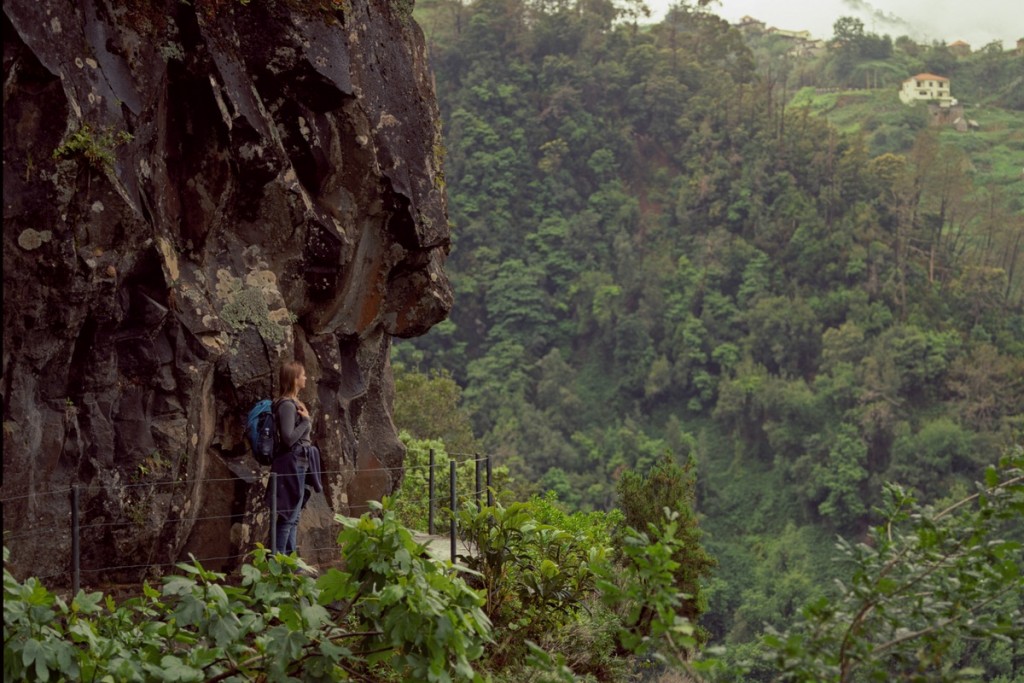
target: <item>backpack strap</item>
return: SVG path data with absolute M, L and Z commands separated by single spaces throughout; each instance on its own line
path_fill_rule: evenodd
M 272 405 L 272 409 L 274 412 L 276 418 L 278 408 L 283 402 L 288 401 L 295 403 L 297 409 L 297 403 L 294 399 L 282 397 L 280 397 L 273 400 Z
M 284 450 L 281 444 L 281 427 L 278 409 L 281 404 L 286 401 L 290 401 L 296 405 L 296 413 L 298 405 L 295 400 L 290 398 L 280 397 L 272 401 L 271 409 L 274 419 L 276 442 L 276 448 L 275 450 L 279 452 Z

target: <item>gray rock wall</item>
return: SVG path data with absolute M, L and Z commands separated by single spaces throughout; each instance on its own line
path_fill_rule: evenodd
M 268 516 L 262 502 L 265 483 L 242 439 L 242 420 L 254 400 L 276 393 L 277 370 L 286 359 L 303 360 L 311 382 L 304 398 L 314 411 L 316 440 L 323 450 L 327 490 L 304 518 L 299 541 L 306 558 L 324 562 L 337 552 L 315 550 L 333 545 L 332 512 L 356 514 L 398 484 L 404 452 L 391 419 L 390 339 L 422 334 L 447 315 L 453 300 L 443 267 L 450 239 L 440 165 L 440 123 L 420 30 L 394 0 L 254 0 L 245 4 L 236 0 L 5 0 L 3 5 L 4 113 L 3 509 L 5 540 L 16 573 L 67 578 L 70 560 L 70 487 L 80 487 L 83 582 L 135 578 L 149 567 L 195 556 L 233 558 L 265 538 Z M 207 566 L 230 568 L 236 559 L 206 561 Z M 137 564 L 139 570 L 95 570 Z

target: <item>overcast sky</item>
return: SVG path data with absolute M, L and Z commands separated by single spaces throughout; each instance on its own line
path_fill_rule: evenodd
M 809 30 L 817 38 L 831 38 L 834 21 L 841 16 L 853 16 L 863 21 L 867 31 L 896 37 L 906 35 L 923 42 L 965 40 L 974 48 L 979 48 L 994 40 L 1001 40 L 1006 48 L 1012 47 L 1018 39 L 1024 37 L 1024 5 L 1020 0 L 716 0 L 708 9 L 732 23 L 746 14 L 779 28 L 793 30 Z M 660 19 L 673 0 L 646 0 L 656 18 Z

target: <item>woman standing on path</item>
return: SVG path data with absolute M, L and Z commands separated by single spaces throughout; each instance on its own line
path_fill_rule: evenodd
M 306 373 L 302 364 L 296 361 L 289 361 L 282 366 L 280 372 L 280 396 L 274 403 L 274 412 L 276 417 L 280 448 L 271 467 L 271 472 L 276 474 L 277 512 L 276 534 L 270 538 L 271 549 L 276 552 L 289 554 L 297 551 L 297 528 L 301 512 L 313 491 L 320 492 L 322 488 L 320 477 L 321 468 L 319 451 L 311 442 L 312 423 L 310 413 L 297 394 L 306 387 Z M 268 499 L 272 493 L 268 487 Z

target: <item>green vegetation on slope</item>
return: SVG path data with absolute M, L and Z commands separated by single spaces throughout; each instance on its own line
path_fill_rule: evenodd
M 984 454 L 1014 441 L 1024 419 L 1024 216 L 1011 191 L 1000 188 L 973 149 L 958 151 L 959 140 L 986 141 L 973 133 L 955 139 L 926 126 L 912 108 L 895 109 L 892 93 L 850 96 L 850 101 L 879 99 L 864 137 L 795 105 L 759 69 L 740 36 L 714 16 L 683 5 L 654 27 L 616 20 L 613 7 L 597 4 L 480 0 L 470 5 L 437 1 L 424 19 L 447 137 L 446 175 L 455 245 L 448 264 L 456 289 L 456 306 L 442 333 L 396 344 L 396 358 L 412 370 L 446 370 L 459 386 L 482 450 L 498 454 L 521 493 L 550 489 L 576 510 L 606 509 L 615 504 L 614 483 L 629 469 L 644 472 L 666 452 L 697 464 L 697 499 L 708 547 L 719 560 L 703 621 L 713 642 L 748 642 L 767 620 L 781 627 L 837 568 L 822 561 L 835 534 L 864 535 L 875 520 L 884 481 L 901 481 L 927 500 L 976 478 Z M 821 105 L 838 117 L 846 108 L 841 92 Z M 1003 92 L 1002 66 L 994 71 L 994 89 Z
M 949 124 L 937 129 L 942 148 L 949 154 L 962 156 L 966 161 L 962 181 L 999 194 L 999 202 L 1019 212 L 1024 210 L 1024 112 L 988 107 L 966 109 L 964 116 L 979 126 L 960 133 Z M 926 104 L 908 106 L 899 101 L 896 89 L 822 91 L 808 86 L 796 92 L 788 106 L 795 109 L 805 109 L 817 115 L 825 116 L 837 130 L 851 135 L 862 134 L 866 137 L 870 155 L 877 156 L 886 153 L 908 154 L 917 138 L 929 126 L 929 116 Z

